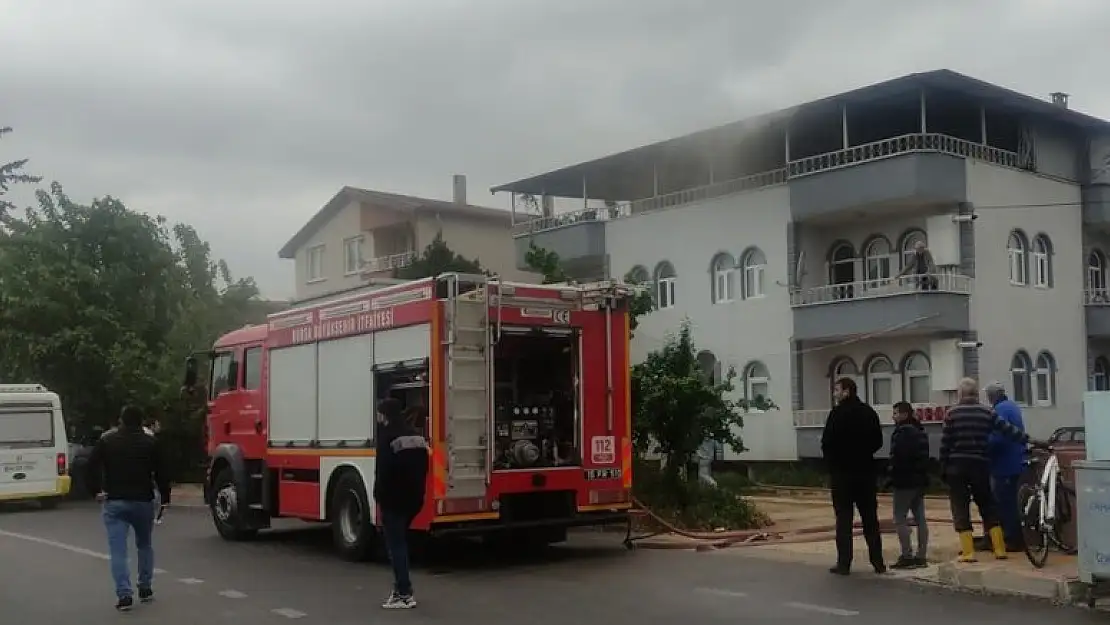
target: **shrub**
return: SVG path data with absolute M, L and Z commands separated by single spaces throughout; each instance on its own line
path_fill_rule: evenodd
M 642 464 L 636 468 L 635 494 L 640 501 L 655 514 L 680 529 L 695 531 L 734 530 L 758 528 L 769 525 L 770 519 L 758 510 L 753 503 L 743 497 L 740 491 L 730 484 L 723 484 L 716 488 L 704 485 L 696 481 L 675 480 L 649 464 Z

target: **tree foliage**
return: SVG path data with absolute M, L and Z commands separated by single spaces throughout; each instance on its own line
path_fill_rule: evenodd
M 478 259 L 468 259 L 450 249 L 444 240 L 440 232 L 435 237 L 425 248 L 420 256 L 409 266 L 397 269 L 394 273 L 394 278 L 410 280 L 436 276 L 445 273 L 461 273 L 478 275 L 487 273 L 482 267 Z
M 0 234 L 0 380 L 43 383 L 62 396 L 68 420 L 80 430 L 111 426 L 125 403 L 136 403 L 162 417 L 167 435 L 191 440 L 185 453 L 199 453 L 200 426 L 194 406 L 181 406 L 178 397 L 183 359 L 193 350 L 207 350 L 218 335 L 249 322 L 261 321 L 267 312 L 252 278 L 234 279 L 224 262 L 212 259 L 209 247 L 189 225 L 167 226 L 166 220 L 128 210 L 120 200 L 107 196 L 84 206 L 70 199 L 56 182 L 49 191 L 38 191 L 38 208 L 28 208 L 22 218 L 9 215 Z
M 24 173 L 23 167 L 28 162 L 27 158 L 0 164 L 0 224 L 4 223 L 10 211 L 14 209 L 14 205 L 4 198 L 12 184 L 27 183 L 38 183 L 42 178 Z M 11 127 L 0 127 L 0 138 L 13 131 Z

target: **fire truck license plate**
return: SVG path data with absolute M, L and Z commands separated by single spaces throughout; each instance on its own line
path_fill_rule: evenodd
M 616 479 L 620 479 L 622 475 L 621 469 L 617 468 L 606 468 L 602 469 L 589 469 L 585 470 L 585 478 L 588 480 Z
M 592 436 L 591 453 L 591 458 L 592 464 L 614 464 L 616 461 L 616 445 L 614 436 Z

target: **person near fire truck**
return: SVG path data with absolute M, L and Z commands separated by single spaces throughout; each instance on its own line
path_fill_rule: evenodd
M 991 470 L 991 484 L 1006 545 L 1009 551 L 1022 551 L 1024 542 L 1019 517 L 1018 487 L 1027 457 L 1027 450 L 1025 446 L 1004 436 L 996 430 L 988 438 L 988 451 Z M 1007 397 L 1004 385 L 997 381 L 988 384 L 984 390 L 986 397 L 999 419 L 1006 421 L 1019 430 L 1025 431 L 1020 407 Z
M 849 575 L 853 556 L 853 525 L 855 511 L 858 510 L 872 566 L 876 573 L 885 573 L 887 569 L 883 558 L 877 499 L 877 475 L 874 456 L 884 445 L 882 426 L 874 409 L 859 398 L 857 384 L 853 379 L 845 377 L 836 381 L 834 388 L 835 407 L 830 411 L 822 434 L 821 450 L 829 472 L 832 502 L 835 515 L 837 562 L 829 571 L 838 575 Z
M 416 606 L 410 575 L 407 533 L 413 520 L 423 506 L 428 472 L 428 444 L 418 430 L 419 424 L 410 422 L 416 411 L 404 411 L 401 402 L 395 398 L 386 398 L 379 403 L 377 411 L 377 424 L 375 477 L 373 496 L 380 509 L 385 544 L 394 573 L 394 588 L 382 606 L 386 609 L 409 609 Z

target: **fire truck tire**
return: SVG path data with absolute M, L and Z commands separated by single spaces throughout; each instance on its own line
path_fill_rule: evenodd
M 353 471 L 346 471 L 338 477 L 332 494 L 329 515 L 332 521 L 333 544 L 342 558 L 349 561 L 365 561 L 376 558 L 379 542 L 377 531 L 370 519 L 372 507 L 366 491 L 365 485 L 359 474 Z
M 220 470 L 213 481 L 209 506 L 213 522 L 220 536 L 226 540 L 233 541 L 242 541 L 254 538 L 257 534 L 257 529 L 248 527 L 239 505 L 239 498 L 235 488 L 234 473 L 230 466 Z

